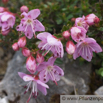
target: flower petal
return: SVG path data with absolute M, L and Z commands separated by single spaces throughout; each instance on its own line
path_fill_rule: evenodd
M 28 17 L 29 15 L 32 19 L 36 19 L 40 14 L 40 10 L 39 9 L 36 9 L 32 10 L 28 12 Z

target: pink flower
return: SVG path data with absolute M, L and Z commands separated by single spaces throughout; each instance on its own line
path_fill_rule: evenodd
M 26 37 L 24 36 L 20 38 L 19 37 L 18 44 L 21 49 L 22 48 L 26 45 Z
M 64 38 L 69 39 L 70 35 L 69 31 L 64 31 L 62 35 L 63 35 Z
M 38 63 L 42 63 L 44 61 L 44 57 L 41 55 L 43 54 L 37 53 L 36 60 Z
M 87 61 L 91 61 L 92 57 L 93 57 L 93 53 L 91 52 L 96 52 L 97 53 L 102 52 L 102 48 L 97 44 L 99 43 L 95 43 L 97 42 L 92 38 L 86 38 L 82 41 L 77 43 L 75 53 L 74 51 L 73 58 L 75 59 L 80 56 L 87 60 Z
M 90 25 L 94 25 L 95 23 L 99 23 L 100 19 L 94 14 L 93 13 L 88 15 L 87 15 L 85 19 L 88 24 Z
M 79 26 L 85 28 L 87 31 L 89 27 L 89 26 L 85 20 L 85 16 L 77 18 L 75 20 L 75 26 Z
M 18 51 L 19 49 L 18 43 L 17 42 L 13 44 L 12 47 L 14 51 Z
M 32 74 L 34 74 L 36 71 L 36 63 L 35 59 L 32 55 L 28 57 L 26 63 L 26 67 L 28 71 Z
M 33 37 L 33 33 L 35 37 L 36 36 L 35 33 L 37 31 L 45 31 L 45 27 L 43 26 L 41 22 L 36 19 L 40 14 L 40 10 L 39 9 L 35 9 L 28 12 L 29 13 L 24 12 L 20 15 L 24 17 L 25 18 L 21 19 L 21 22 L 19 26 L 17 26 L 17 31 L 21 31 L 25 33 L 25 36 L 29 39 L 31 39 Z
M 1 31 L 1 34 L 4 36 L 8 35 L 8 34 L 10 31 L 10 29 L 9 29 L 5 31 Z
M 29 10 L 27 6 L 23 5 L 20 9 L 20 10 L 22 13 L 25 12 L 27 13 Z
M 30 54 L 31 54 L 29 49 L 25 47 L 23 48 L 22 49 L 22 54 L 26 57 L 30 56 Z
M 76 27 L 72 27 L 70 31 L 71 31 L 71 35 L 72 39 L 76 42 L 80 42 L 79 41 L 84 39 L 86 36 L 86 31 L 87 33 L 86 29 L 85 29 L 82 27 L 78 27 L 80 26 Z
M 28 90 L 32 91 L 31 92 L 31 93 L 28 100 L 27 99 L 27 103 L 28 103 L 32 95 L 34 95 L 32 96 L 36 98 L 38 94 L 38 90 L 40 90 L 45 96 L 47 93 L 46 87 L 47 88 L 49 88 L 48 85 L 45 84 L 39 80 L 37 76 L 33 75 L 29 75 L 21 72 L 18 72 L 18 74 L 25 82 L 29 82 L 28 83 L 25 87 L 27 88 L 24 94 L 29 91 Z
M 5 31 L 11 28 L 13 28 L 13 27 L 15 23 L 15 17 L 12 13 L 8 12 L 4 12 L 0 15 L 1 23 L 2 24 L 0 24 L 2 28 L 2 31 Z
M 42 32 L 44 33 L 39 33 L 37 36 L 38 39 L 42 40 L 38 46 L 41 50 L 47 50 L 46 54 L 51 50 L 55 57 L 63 57 L 64 53 L 63 48 L 63 46 L 60 40 L 55 37 L 49 33 L 47 32 Z
M 49 81 L 49 79 L 53 81 L 57 84 L 56 80 L 57 81 L 59 81 L 61 76 L 65 75 L 64 74 L 63 70 L 59 67 L 55 65 L 53 65 L 55 60 L 57 59 L 53 57 L 50 57 L 52 58 L 48 58 L 50 59 L 46 62 L 41 63 L 38 67 L 37 70 L 38 71 L 40 72 L 39 76 L 40 80 L 44 82 L 45 83 Z
M 66 44 L 66 49 L 67 53 L 71 55 L 72 54 L 75 52 L 75 45 L 72 41 L 68 41 Z

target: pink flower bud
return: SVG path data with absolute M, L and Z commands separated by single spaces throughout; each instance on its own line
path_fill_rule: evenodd
M 33 56 L 29 56 L 27 59 L 26 63 L 26 67 L 29 72 L 33 74 L 35 73 L 36 69 L 36 62 L 34 57 Z
M 75 45 L 72 41 L 68 41 L 66 44 L 66 50 L 68 54 L 72 55 L 75 51 Z
M 74 22 L 76 18 L 73 18 L 70 20 Z
M 64 31 L 62 35 L 63 35 L 64 38 L 69 39 L 70 35 L 69 31 Z
M 26 57 L 30 56 L 30 50 L 28 48 L 24 47 L 23 49 L 22 47 L 22 54 Z
M 24 36 L 20 38 L 19 37 L 18 44 L 21 49 L 22 48 L 26 45 L 26 37 Z
M 23 5 L 20 9 L 21 12 L 28 12 L 29 10 L 27 6 Z
M 9 0 L 3 0 L 1 1 L 5 4 L 8 3 Z
M 8 35 L 8 34 L 10 31 L 10 29 L 9 29 L 5 31 L 1 31 L 1 34 L 4 36 Z
M 88 24 L 90 25 L 94 25 L 95 23 L 99 23 L 100 19 L 94 14 L 93 13 L 88 15 L 87 15 L 85 19 Z
M 1 7 L 0 8 L 0 13 L 4 13 L 2 12 L 9 10 L 7 8 Z
M 14 51 L 18 51 L 19 49 L 18 43 L 17 42 L 13 44 L 12 47 Z
M 38 53 L 36 57 L 36 61 L 39 63 L 42 63 L 44 61 L 44 57 L 40 54 Z

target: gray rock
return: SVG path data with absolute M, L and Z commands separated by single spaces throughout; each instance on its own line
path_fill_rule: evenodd
M 51 96 L 55 94 L 65 94 L 67 95 L 73 92 L 74 90 L 78 92 L 76 93 L 81 95 L 86 93 L 89 89 L 88 85 L 90 81 L 89 76 L 91 72 L 91 64 L 89 63 L 81 65 L 80 65 L 78 61 L 75 61 L 67 59 L 66 53 L 63 59 L 63 64 L 60 65 L 60 67 L 64 70 L 65 74 L 58 83 L 58 85 L 56 85 L 51 81 L 50 80 L 47 84 L 49 85 L 50 89 L 47 90 L 48 92 L 47 96 L 42 95 L 42 94 L 40 91 L 37 99 L 33 98 L 31 99 L 29 103 L 49 103 Z M 22 55 L 20 51 L 16 52 L 16 53 L 11 61 L 9 61 L 7 71 L 4 78 L 0 83 L 0 89 L 1 95 L 2 95 L 4 91 L 5 91 L 9 100 L 12 101 L 18 101 L 16 102 L 19 103 L 26 103 L 26 102 L 29 97 L 30 93 L 28 91 L 28 93 L 24 95 L 24 93 L 25 89 L 22 86 L 26 84 L 18 75 L 18 71 L 19 72 L 29 73 L 28 72 L 26 69 L 25 62 L 26 58 Z
M 99 95 L 103 95 L 103 86 L 99 87 L 94 93 L 94 94 Z

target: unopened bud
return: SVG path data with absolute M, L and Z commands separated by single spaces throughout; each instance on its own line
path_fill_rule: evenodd
M 32 55 L 28 57 L 26 63 L 26 67 L 29 72 L 33 74 L 36 72 L 36 63 L 35 59 Z
M 18 51 L 19 49 L 18 43 L 17 42 L 13 44 L 12 47 L 14 51 Z
M 20 38 L 19 37 L 18 44 L 21 49 L 22 48 L 26 45 L 26 37 L 24 36 Z
M 23 49 L 22 47 L 22 54 L 26 57 L 30 56 L 30 50 L 28 48 L 24 47 Z
M 64 31 L 62 35 L 63 35 L 64 38 L 69 39 L 70 35 L 69 31 Z
M 1 1 L 5 4 L 8 3 L 9 0 L 3 0 Z
M 27 6 L 23 5 L 20 9 L 21 12 L 26 12 L 26 14 L 29 10 Z
M 75 51 L 75 46 L 73 42 L 72 41 L 68 41 L 66 44 L 66 50 L 68 54 L 72 55 Z
M 36 61 L 39 63 L 42 63 L 44 61 L 44 57 L 40 54 L 38 53 L 36 57 Z

